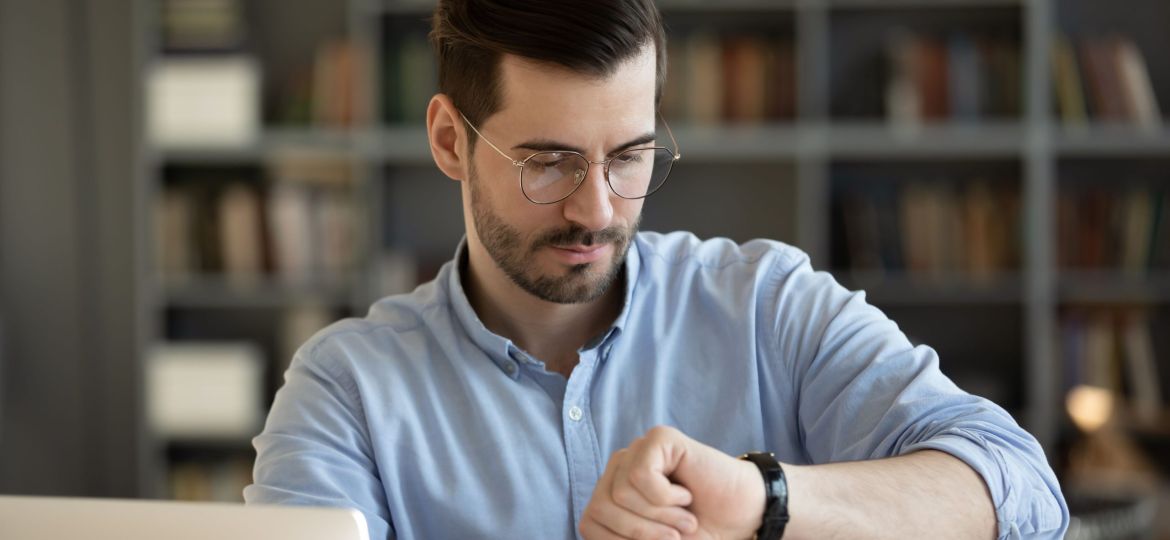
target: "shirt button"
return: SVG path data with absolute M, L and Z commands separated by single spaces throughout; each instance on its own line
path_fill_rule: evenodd
M 505 363 L 504 367 L 504 371 L 509 375 L 513 374 L 516 370 L 516 365 L 512 363 L 508 362 L 510 363 Z
M 583 412 L 581 408 L 577 406 L 572 406 L 569 411 L 569 417 L 572 421 L 577 422 L 575 421 L 580 421 L 583 416 Z

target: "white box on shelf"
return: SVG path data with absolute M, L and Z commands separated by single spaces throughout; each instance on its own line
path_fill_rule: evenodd
M 256 345 L 245 342 L 169 342 L 155 346 L 147 359 L 146 371 L 147 415 L 152 432 L 163 438 L 230 438 L 249 437 L 258 433 L 262 421 L 261 396 L 263 385 L 263 356 Z
M 155 62 L 149 70 L 147 81 L 147 140 L 156 147 L 171 149 L 182 148 L 238 148 L 256 144 L 260 130 L 260 80 L 259 69 L 255 60 L 246 56 L 226 56 L 194 58 L 169 58 Z

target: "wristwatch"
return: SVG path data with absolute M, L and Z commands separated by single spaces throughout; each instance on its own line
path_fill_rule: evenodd
M 756 540 L 778 540 L 782 538 L 786 525 L 789 520 L 788 505 L 788 492 L 786 478 L 782 468 L 772 453 L 760 452 L 749 452 L 739 457 L 739 459 L 752 462 L 760 470 L 765 486 L 765 508 L 761 526 L 756 535 Z

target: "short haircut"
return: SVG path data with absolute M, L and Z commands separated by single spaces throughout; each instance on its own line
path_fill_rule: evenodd
M 433 17 L 430 38 L 438 59 L 439 91 L 449 96 L 469 121 L 478 125 L 500 109 L 501 103 L 501 61 L 504 54 L 558 65 L 575 72 L 600 78 L 613 74 L 623 62 L 636 56 L 648 45 L 653 45 L 656 52 L 656 103 L 660 101 L 666 74 L 665 34 L 660 13 L 652 0 L 439 0 Z

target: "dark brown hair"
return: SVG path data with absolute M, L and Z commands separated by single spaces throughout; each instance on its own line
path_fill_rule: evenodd
M 657 62 L 656 103 L 660 99 L 666 73 L 665 35 L 659 11 L 651 0 L 440 0 L 434 13 L 430 38 L 438 59 L 439 91 L 448 95 L 460 110 L 472 123 L 479 124 L 499 109 L 501 97 L 500 62 L 504 53 L 555 64 L 585 75 L 604 77 L 614 73 L 622 62 L 634 57 L 648 44 L 654 44 Z

